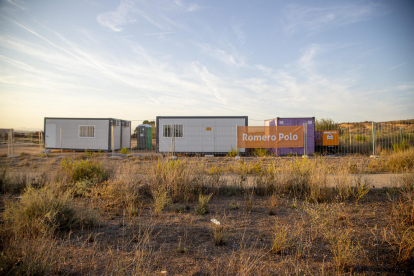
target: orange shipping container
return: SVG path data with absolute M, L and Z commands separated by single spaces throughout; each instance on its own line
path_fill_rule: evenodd
M 334 130 L 331 130 L 327 131 L 323 131 L 323 146 L 338 146 L 339 144 L 339 140 L 338 131 Z

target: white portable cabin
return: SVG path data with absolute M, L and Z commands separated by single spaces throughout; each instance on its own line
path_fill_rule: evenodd
M 112 127 L 113 129 L 114 150 L 118 150 L 122 148 L 131 148 L 131 122 L 112 118 L 53 118 L 47 117 L 44 119 L 45 147 L 47 149 L 81 150 L 87 150 L 96 151 L 100 150 L 105 151 L 112 151 Z M 61 137 L 61 130 L 62 132 L 62 140 Z
M 156 142 L 158 152 L 163 153 L 170 153 L 203 154 L 208 155 L 215 154 L 219 155 L 226 154 L 232 149 L 237 150 L 237 126 L 248 126 L 248 116 L 221 116 L 217 117 L 211 116 L 156 116 L 157 133 Z M 239 152 L 244 153 L 246 149 L 242 148 Z

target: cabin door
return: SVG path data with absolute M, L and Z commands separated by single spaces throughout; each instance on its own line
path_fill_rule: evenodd
M 55 148 L 56 146 L 56 124 L 46 124 L 46 134 L 45 140 L 46 144 L 46 148 Z

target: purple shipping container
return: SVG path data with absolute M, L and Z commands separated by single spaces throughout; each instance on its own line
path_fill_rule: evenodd
M 311 155 L 315 150 L 315 117 L 291 118 L 286 118 L 278 117 L 274 119 L 265 120 L 265 126 L 284 126 L 303 125 L 305 122 L 307 125 L 307 137 L 304 137 L 304 142 L 306 141 L 307 145 L 306 154 Z M 304 155 L 305 151 L 304 147 L 297 148 L 293 147 L 287 148 L 273 148 L 269 150 L 275 154 L 280 155 L 286 155 L 290 153 L 296 155 Z M 306 134 L 306 129 L 305 132 Z

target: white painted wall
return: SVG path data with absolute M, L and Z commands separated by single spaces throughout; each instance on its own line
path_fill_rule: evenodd
M 171 138 L 167 138 L 163 137 L 163 125 L 179 124 L 183 124 L 183 138 L 173 138 L 174 152 L 211 153 L 226 153 L 231 150 L 231 146 L 235 149 L 237 148 L 236 125 L 241 126 L 245 126 L 246 122 L 245 118 L 160 118 L 158 124 L 157 128 L 159 143 L 159 152 L 171 152 L 172 147 Z M 207 131 L 206 128 L 211 128 L 211 131 Z M 245 152 L 245 149 L 241 149 L 241 152 Z
M 117 126 L 114 125 L 114 142 L 115 140 L 114 147 L 115 145 L 115 150 L 120 150 L 121 148 L 121 123 Z
M 109 126 L 109 121 L 106 119 L 99 120 L 83 119 L 46 119 L 46 127 L 45 131 L 46 139 L 53 137 L 55 142 L 53 147 L 53 142 L 47 140 L 47 148 L 55 148 L 60 149 L 60 129 L 62 126 L 62 147 L 65 149 L 78 149 L 82 150 L 86 149 L 95 150 L 101 149 L 102 150 L 108 150 Z M 95 138 L 79 138 L 79 125 L 95 125 Z M 48 125 L 55 125 L 54 129 Z
M 131 127 L 123 126 L 122 127 L 122 143 L 121 148 L 130 148 L 131 146 L 131 142 L 130 144 L 131 138 Z

